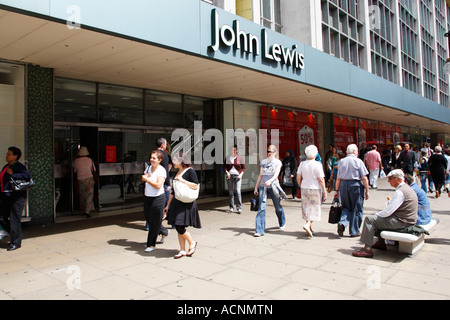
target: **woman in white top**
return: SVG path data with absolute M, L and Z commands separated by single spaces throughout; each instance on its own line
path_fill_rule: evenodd
M 281 198 L 276 196 L 271 187 L 276 187 L 277 183 L 279 187 L 278 177 L 282 167 L 282 162 L 277 157 L 278 151 L 275 145 L 270 145 L 267 150 L 268 157 L 261 162 L 260 167 L 261 165 L 260 173 L 257 179 L 254 194 L 259 196 L 259 209 L 256 218 L 256 231 L 254 235 L 256 237 L 264 236 L 265 231 L 266 201 L 269 195 L 270 196 L 274 205 L 279 224 L 280 230 L 285 229 L 285 214 L 282 206 L 281 205 Z
M 305 149 L 305 153 L 308 160 L 300 163 L 297 172 L 297 181 L 301 188 L 302 210 L 302 216 L 306 223 L 303 228 L 311 238 L 314 235 L 311 227 L 313 221 L 320 221 L 321 217 L 321 203 L 326 200 L 327 194 L 325 185 L 323 168 L 321 163 L 315 160 L 319 149 L 314 145 L 310 145 Z
M 149 230 L 147 240 L 147 247 L 144 252 L 152 252 L 155 248 L 158 234 L 162 234 L 164 237 L 168 235 L 168 230 L 162 226 L 163 214 L 165 203 L 164 183 L 167 176 L 166 170 L 160 164 L 164 158 L 164 154 L 159 150 L 155 150 L 151 153 L 150 160 L 151 165 L 147 168 L 142 176 L 142 182 L 145 182 L 144 212 L 146 220 L 149 226 Z

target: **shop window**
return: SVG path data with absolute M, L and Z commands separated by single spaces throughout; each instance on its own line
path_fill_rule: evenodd
M 264 120 L 261 125 L 261 128 L 270 130 L 279 129 L 279 156 L 281 160 L 286 156 L 286 152 L 290 149 L 293 151 L 298 160 L 304 160 L 306 159 L 304 151 L 307 146 L 313 144 L 320 150 L 320 128 L 322 120 L 320 114 L 292 109 L 288 109 L 270 106 L 261 106 L 261 117 L 263 121 L 266 113 L 268 116 L 268 126 L 265 125 Z
M 252 0 L 236 0 L 236 13 L 237 15 L 249 20 L 252 21 L 253 19 Z
M 149 126 L 166 127 L 178 128 L 184 126 L 182 112 L 182 95 L 156 91 L 146 90 L 145 99 L 145 125 Z
M 378 122 L 370 120 L 365 120 L 359 119 L 358 138 L 358 148 L 361 150 L 365 148 L 370 148 L 374 145 L 377 145 L 378 149 L 384 149 L 385 143 L 384 139 L 382 137 L 379 133 Z
M 357 144 L 357 123 L 356 119 L 354 119 L 342 116 L 334 116 L 334 144 L 338 151 L 339 151 L 344 155 L 346 155 L 347 146 L 350 144 Z
M 143 90 L 134 88 L 125 87 L 106 84 L 99 84 L 99 102 L 100 122 L 105 123 L 136 125 L 143 125 Z
M 55 85 L 55 106 L 54 117 L 55 121 L 82 122 L 97 122 L 96 91 L 96 84 L 91 82 L 81 81 L 68 79 L 56 78 Z
M 15 64 L 3 63 L 0 62 L 0 133 L 1 137 L 0 142 L 0 151 L 3 156 L 6 154 L 8 147 L 13 146 L 19 147 L 22 151 L 23 155 L 20 161 L 23 162 L 26 160 L 25 153 L 25 84 L 24 79 L 25 75 L 24 71 L 24 67 Z
M 194 128 L 194 121 L 202 121 L 202 128 L 205 129 L 215 127 L 215 114 L 214 101 L 208 99 L 197 97 L 188 96 L 184 96 L 184 118 L 185 120 L 184 127 L 189 128 Z

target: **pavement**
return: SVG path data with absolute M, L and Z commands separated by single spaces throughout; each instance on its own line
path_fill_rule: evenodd
M 256 212 L 250 212 L 249 195 L 245 195 L 243 214 L 229 213 L 226 200 L 199 204 L 203 229 L 188 228 L 199 247 L 192 257 L 173 258 L 179 248 L 176 231 L 172 229 L 168 238 L 151 253 L 144 252 L 147 233 L 144 229 L 144 219 L 141 211 L 43 226 L 24 228 L 23 248 L 10 252 L 5 250 L 8 239 L 0 240 L 0 300 L 200 300 L 311 300 L 322 299 L 357 300 L 398 299 L 407 300 L 450 299 L 450 242 L 448 229 L 450 225 L 450 198 L 445 194 L 437 199 L 428 193 L 433 215 L 441 220 L 426 238 L 425 246 L 413 256 L 398 253 L 396 247 L 389 247 L 387 251 L 376 251 L 373 259 L 352 257 L 351 253 L 362 246 L 357 238 L 349 237 L 347 231 L 341 239 L 336 232 L 336 225 L 328 224 L 327 219 L 332 193 L 322 207 L 322 221 L 313 223 L 314 237 L 309 239 L 304 230 L 299 200 L 284 200 L 282 204 L 285 210 L 287 223 L 285 230 L 279 230 L 273 206 L 270 200 L 267 211 L 267 229 L 264 237 L 253 237 Z M 371 190 L 369 199 L 364 203 L 364 214 L 368 215 L 384 208 L 387 196 L 394 194 L 386 179 L 381 179 L 377 190 Z

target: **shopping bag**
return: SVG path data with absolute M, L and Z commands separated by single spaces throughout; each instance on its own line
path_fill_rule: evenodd
M 257 198 L 250 199 L 250 210 L 253 211 L 258 211 L 259 209 L 259 197 L 255 197 Z
M 333 201 L 329 211 L 329 215 L 328 222 L 331 224 L 335 224 L 339 223 L 341 216 L 342 211 L 342 207 L 338 199 L 335 198 Z

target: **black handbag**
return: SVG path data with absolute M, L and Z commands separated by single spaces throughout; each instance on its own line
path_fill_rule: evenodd
M 338 199 L 335 198 L 333 201 L 329 211 L 329 215 L 328 222 L 331 224 L 335 224 L 339 223 L 340 219 L 341 219 L 342 207 Z
M 10 183 L 12 187 L 13 190 L 17 192 L 24 191 L 25 191 L 35 186 L 35 184 L 32 178 L 29 180 L 16 180 L 11 177 L 10 179 Z
M 255 197 L 257 198 L 250 199 L 250 210 L 253 211 L 258 211 L 259 209 L 259 197 Z

